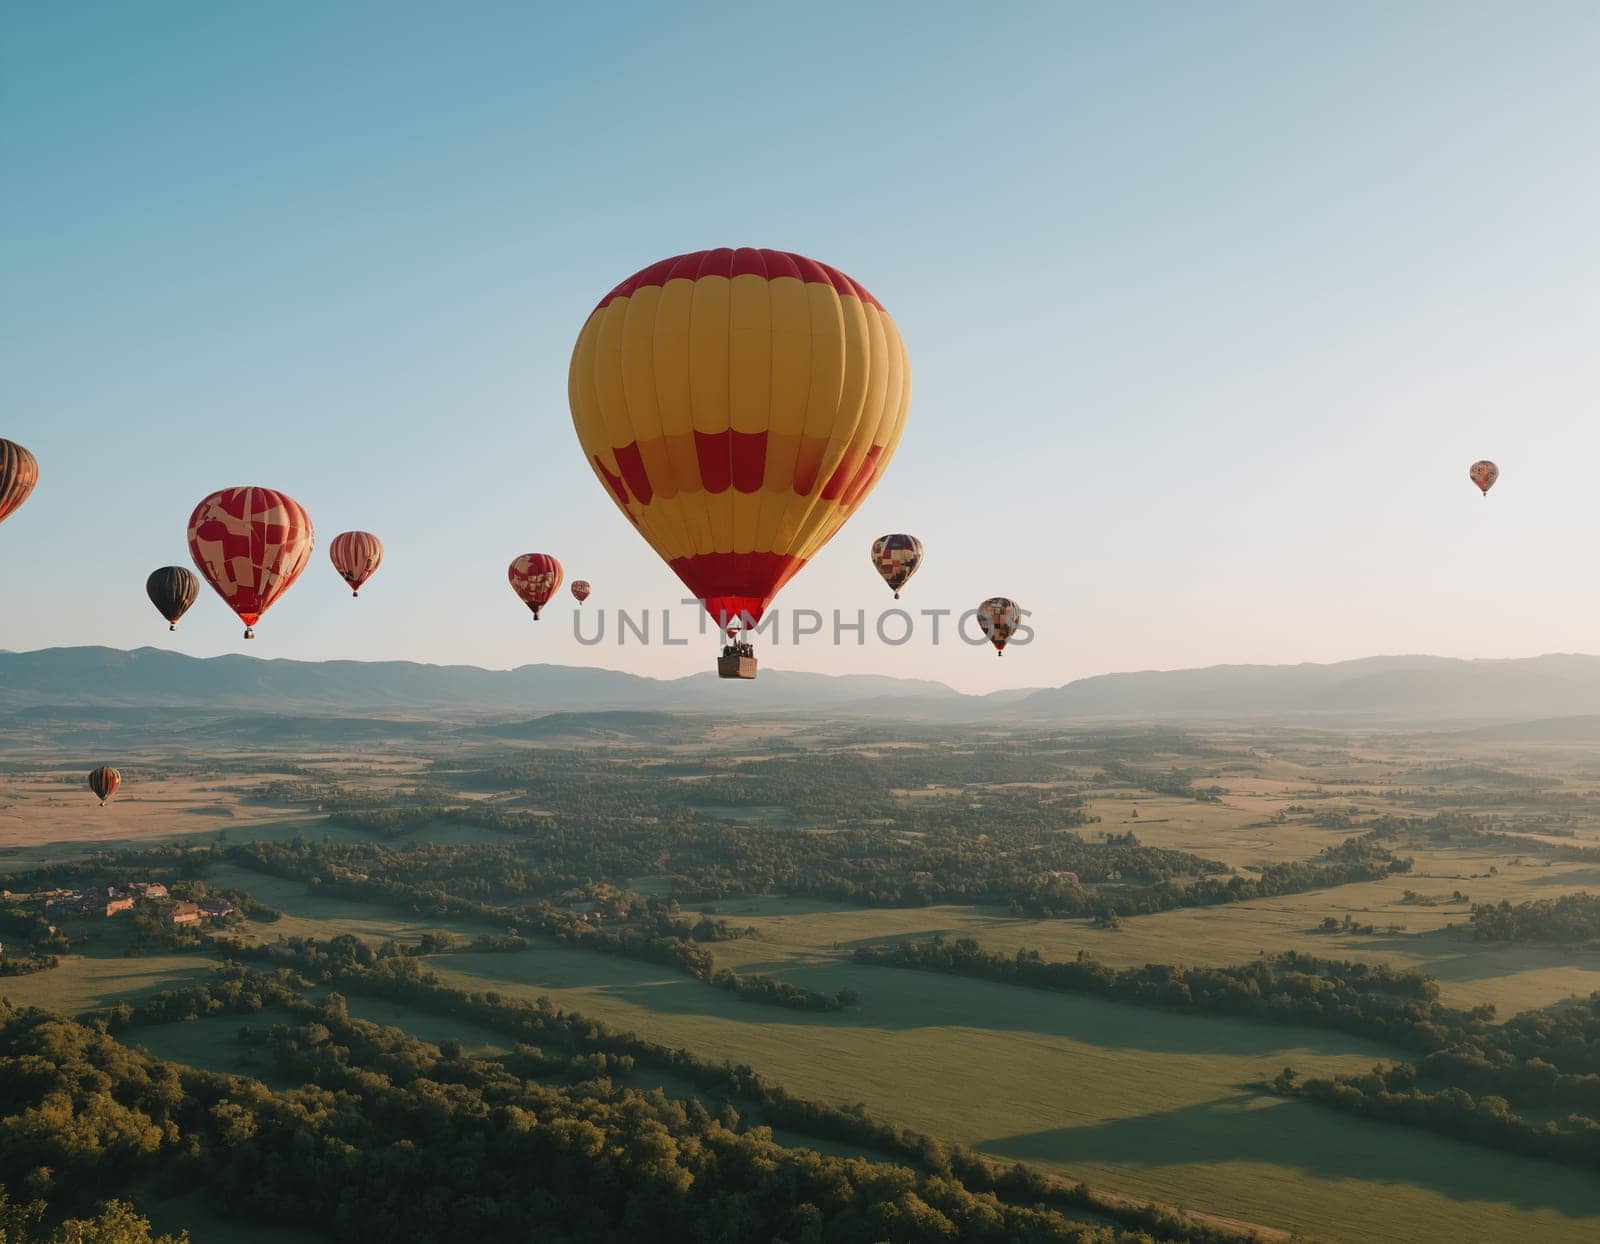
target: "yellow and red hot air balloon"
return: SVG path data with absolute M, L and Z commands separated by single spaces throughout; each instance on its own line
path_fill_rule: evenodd
M 1479 487 L 1482 494 L 1486 496 L 1489 490 L 1499 477 L 1499 469 L 1495 463 L 1489 460 L 1478 460 L 1469 469 L 1469 477 L 1474 484 Z
M 569 369 L 569 399 L 577 435 L 589 464 L 627 518 L 724 628 L 742 618 L 756 624 L 780 588 L 828 541 L 876 484 L 900 440 L 911 396 L 907 354 L 891 316 L 860 284 L 828 265 L 783 251 L 742 248 L 696 252 L 661 261 L 625 280 L 602 299 L 580 331 Z
M 358 597 L 360 589 L 380 566 L 383 555 L 383 545 L 376 535 L 363 531 L 346 531 L 335 536 L 330 545 L 330 557 L 333 565 L 352 590 L 352 597 Z
M 581 604 L 588 599 L 592 591 L 591 584 L 585 580 L 577 580 L 572 583 L 570 590 L 575 599 Z
M 558 560 L 551 555 L 540 553 L 528 553 L 518 557 L 509 565 L 508 578 L 512 588 L 530 609 L 536 622 L 540 616 L 540 610 L 557 592 L 563 580 L 563 570 Z
M 38 482 L 38 464 L 33 454 L 23 447 L 8 439 L 0 438 L 0 521 L 4 520 L 25 502 Z
M 241 486 L 215 492 L 198 503 L 189 521 L 188 538 L 191 555 L 199 571 L 246 626 L 244 638 L 253 638 L 255 621 L 293 584 L 310 558 L 314 537 L 311 521 L 303 507 L 282 492 L 253 486 Z
M 107 766 L 99 766 L 88 774 L 88 784 L 93 793 L 98 797 L 102 806 L 115 794 L 121 783 L 121 775 L 117 769 Z
M 879 538 L 872 544 L 871 557 L 875 568 L 888 585 L 893 589 L 895 599 L 900 599 L 900 590 L 918 569 L 923 556 L 923 546 L 916 537 L 904 534 L 889 534 Z
M 995 648 L 998 655 L 1002 656 L 1006 643 L 1019 629 L 1021 621 L 1021 609 L 1010 598 L 994 597 L 986 600 L 977 607 L 977 619 L 981 629 Z

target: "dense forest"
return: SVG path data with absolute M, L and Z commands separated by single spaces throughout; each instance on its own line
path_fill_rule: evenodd
M 16 1173 L 61 1213 L 77 1212 L 142 1180 L 167 1189 L 201 1186 L 219 1212 L 250 1221 L 300 1227 L 339 1241 L 508 1239 L 668 1241 L 1071 1241 L 1094 1244 L 1142 1238 L 1225 1242 L 1238 1236 L 1158 1210 L 1101 1202 L 1093 1194 L 842 1109 L 803 1102 L 741 1067 L 707 1063 L 550 1007 L 446 989 L 407 956 L 381 957 L 355 938 L 277 947 L 272 956 L 294 966 L 269 974 L 228 967 L 211 983 L 73 1021 L 41 1011 L 0 1007 L 0 1172 Z M 255 1080 L 158 1062 L 115 1039 L 136 1039 L 140 1026 L 210 1015 L 239 1016 L 241 1045 L 257 1052 L 300 1088 L 276 1094 Z M 500 1059 L 467 1059 L 452 1041 L 436 1046 L 350 1016 L 340 991 L 310 1000 L 303 991 L 317 982 L 406 1001 L 441 1014 L 464 1014 L 517 1038 L 517 1051 Z M 622 1087 L 616 1081 L 638 1063 L 670 1070 L 709 1093 L 711 1104 Z M 773 1143 L 771 1125 L 850 1143 L 904 1162 L 829 1156 Z M 1141 1234 L 1075 1222 L 1061 1212 L 1076 1207 L 1114 1215 Z M 247 1021 L 265 1011 L 287 1019 L 258 1026 Z

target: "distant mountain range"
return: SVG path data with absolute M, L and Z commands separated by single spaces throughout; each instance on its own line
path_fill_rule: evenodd
M 1081 679 L 1058 688 L 965 695 L 940 682 L 869 675 L 826 675 L 766 668 L 753 683 L 724 684 L 710 671 L 670 681 L 588 667 L 529 665 L 504 671 L 403 662 L 266 660 L 236 655 L 200 659 L 164 650 L 75 647 L 0 654 L 0 713 L 10 729 L 24 728 L 30 717 L 55 720 L 183 707 L 310 717 L 366 713 L 389 719 L 409 713 L 518 714 L 606 710 L 739 713 L 800 712 L 978 722 L 1107 719 L 1253 719 L 1473 724 L 1600 716 L 1600 656 L 1557 655 L 1505 660 L 1464 660 L 1426 656 L 1384 656 L 1321 665 L 1247 666 L 1111 674 Z M 1594 723 L 1573 729 L 1547 724 L 1530 728 L 1526 737 L 1591 737 Z M 373 720 L 373 733 L 392 729 Z

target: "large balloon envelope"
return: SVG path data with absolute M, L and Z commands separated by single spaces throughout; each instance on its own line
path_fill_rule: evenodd
M 27 500 L 38 480 L 38 462 L 27 449 L 7 439 L 0 438 L 0 521 L 4 520 Z
M 215 492 L 198 503 L 189 521 L 188 536 L 191 555 L 199 571 L 246 626 L 244 638 L 254 638 L 253 625 L 294 582 L 310 559 L 314 538 L 311 520 L 301 505 L 280 491 L 252 486 L 241 486 Z
M 199 581 L 193 572 L 182 566 L 165 566 L 151 573 L 147 580 L 147 595 L 160 614 L 169 621 L 169 629 L 175 631 L 177 623 L 193 604 L 198 595 Z
M 1499 470 L 1496 464 L 1489 460 L 1481 460 L 1474 463 L 1469 469 L 1469 477 L 1485 496 L 1498 478 Z
M 121 783 L 121 775 L 117 769 L 107 766 L 99 766 L 88 774 L 88 784 L 93 793 L 98 797 L 102 806 L 117 790 Z
M 530 609 L 536 622 L 540 616 L 540 610 L 556 593 L 562 582 L 563 570 L 558 560 L 551 555 L 540 553 L 529 553 L 517 557 L 508 567 L 508 578 L 512 588 Z
M 985 600 L 978 606 L 977 617 L 980 627 L 1001 657 L 1007 642 L 1020 627 L 1021 613 L 1019 606 L 1009 598 L 996 597 Z
M 383 545 L 376 535 L 363 531 L 347 531 L 335 536 L 330 545 L 330 556 L 332 563 L 352 590 L 352 597 L 359 596 L 359 590 L 379 567 L 383 556 Z
M 880 575 L 894 592 L 895 599 L 899 599 L 901 589 L 917 570 L 923 557 L 923 546 L 916 537 L 905 534 L 888 534 L 873 542 L 871 553 L 873 563 Z
M 779 589 L 827 542 L 877 483 L 899 441 L 910 402 L 910 373 L 904 345 L 890 315 L 860 284 L 828 265 L 783 251 L 743 248 L 695 252 L 661 261 L 625 280 L 603 298 L 580 331 L 569 369 L 569 400 L 578 437 L 591 467 L 628 519 L 721 625 L 744 616 L 757 623 Z

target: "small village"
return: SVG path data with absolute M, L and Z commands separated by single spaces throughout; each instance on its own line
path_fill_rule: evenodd
M 238 913 L 235 903 L 215 893 L 196 898 L 174 897 L 167 884 L 151 881 L 137 881 L 77 888 L 62 887 L 25 892 L 0 889 L 0 900 L 13 916 L 43 917 L 49 934 L 57 933 L 56 921 L 79 920 L 111 920 L 138 912 L 175 928 L 228 919 Z M 195 889 L 195 883 L 175 883 L 181 895 Z

